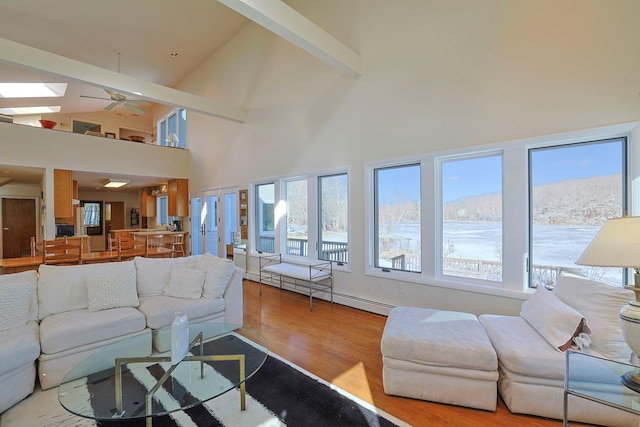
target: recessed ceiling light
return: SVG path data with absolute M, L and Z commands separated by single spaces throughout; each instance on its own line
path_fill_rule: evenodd
M 121 180 L 109 179 L 105 182 L 104 187 L 111 188 L 118 188 L 124 186 L 130 182 L 127 180 Z

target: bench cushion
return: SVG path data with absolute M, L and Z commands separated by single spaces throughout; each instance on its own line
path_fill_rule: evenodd
M 408 307 L 397 307 L 391 311 L 385 326 L 381 343 L 381 348 L 383 356 L 390 358 L 434 366 L 451 367 L 492 371 L 497 370 L 498 364 L 496 354 L 487 335 L 474 314 L 466 313 Z
M 290 277 L 301 280 L 312 281 L 320 281 L 330 277 L 330 273 L 327 271 L 323 271 L 318 269 L 284 263 L 277 264 L 274 264 L 263 267 L 263 271 Z

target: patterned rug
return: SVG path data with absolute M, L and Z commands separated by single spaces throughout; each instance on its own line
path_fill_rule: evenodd
M 254 376 L 247 380 L 246 411 L 239 411 L 240 391 L 235 389 L 195 407 L 153 419 L 153 427 L 205 427 L 299 426 L 312 427 L 343 426 L 347 427 L 363 426 L 380 427 L 407 426 L 407 424 L 385 413 L 275 355 L 269 355 L 264 364 Z M 94 426 L 115 427 L 144 427 L 144 419 L 116 422 L 96 422 L 70 414 L 58 402 L 56 389 L 43 391 L 38 389 L 34 394 L 0 416 L 0 427 L 90 427 Z M 148 375 L 137 375 L 126 380 L 125 387 L 148 387 L 170 364 L 149 366 Z M 223 369 L 207 366 L 208 374 L 226 375 Z M 162 405 L 168 394 L 158 393 L 157 405 Z M 87 386 L 87 402 L 91 401 L 91 390 Z M 172 387 L 180 386 L 174 383 Z

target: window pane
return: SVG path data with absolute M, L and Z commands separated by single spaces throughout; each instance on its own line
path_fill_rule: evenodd
M 286 253 L 290 255 L 303 256 L 308 256 L 308 238 L 307 215 L 308 217 L 307 182 L 306 180 L 301 180 L 285 182 L 286 191 L 286 222 L 287 226 Z
M 447 161 L 442 163 L 442 274 L 451 276 L 466 277 L 484 280 L 501 281 L 502 277 L 502 156 L 491 156 L 487 157 Z
M 375 197 L 375 225 L 376 229 L 375 238 L 375 267 L 416 272 L 421 272 L 421 259 L 420 188 L 420 164 L 413 165 L 376 169 L 374 175 Z
M 158 224 L 156 225 L 161 225 L 165 226 L 169 224 L 168 209 L 168 200 L 167 196 L 157 196 L 157 218 Z
M 177 134 L 179 141 L 179 147 L 184 148 L 186 147 L 186 122 L 187 116 L 186 118 L 187 113 L 185 109 L 180 109 L 178 112 L 178 134 Z
M 275 192 L 275 187 L 274 183 L 256 185 L 256 242 L 257 251 L 275 253 L 274 228 L 274 214 Z
M 622 269 L 576 266 L 575 262 L 607 219 L 622 216 L 625 209 L 625 139 L 617 139 L 599 142 L 576 144 L 530 150 L 531 224 L 530 235 L 530 287 L 544 286 L 553 287 L 560 268 L 574 268 L 591 278 L 602 279 L 619 285 L 623 282 Z
M 318 255 L 319 260 L 336 261 L 342 263 L 348 263 L 348 189 L 347 174 L 318 177 L 320 209 L 320 219 L 319 223 L 320 231 L 320 249 Z

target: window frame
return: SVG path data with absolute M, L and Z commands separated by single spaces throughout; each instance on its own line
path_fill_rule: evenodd
M 320 197 L 318 189 L 318 178 L 323 177 L 345 174 L 347 179 L 347 241 L 349 245 L 347 259 L 351 260 L 351 230 L 349 226 L 351 222 L 351 187 L 350 169 L 343 167 L 319 171 L 302 175 L 298 174 L 253 181 L 249 183 L 249 195 L 252 207 L 249 212 L 249 224 L 252 224 L 249 231 L 249 252 L 250 256 L 258 257 L 269 253 L 257 250 L 256 209 L 258 186 L 273 183 L 275 187 L 274 216 L 274 253 L 282 255 L 283 261 L 302 264 L 312 264 L 320 262 L 318 246 L 320 229 L 319 212 L 321 204 L 318 199 Z M 287 228 L 286 219 L 286 183 L 303 179 L 307 181 L 307 216 L 308 252 L 307 257 L 287 254 L 286 249 Z M 333 264 L 334 270 L 350 271 L 349 262 L 335 262 Z
M 156 124 L 157 138 L 157 145 L 166 146 L 170 146 L 166 140 L 169 134 L 176 133 L 179 139 L 178 148 L 186 148 L 186 142 L 187 110 L 183 108 L 175 108 L 158 120 Z M 170 125 L 172 119 L 176 118 L 175 129 L 172 130 Z M 181 120 L 180 117 L 183 113 L 185 116 L 184 120 Z
M 364 215 L 365 219 L 365 258 L 364 275 L 373 277 L 466 291 L 483 294 L 525 299 L 533 290 L 528 287 L 529 228 L 528 153 L 529 148 L 561 146 L 570 143 L 584 143 L 604 139 L 627 138 L 627 198 L 629 206 L 633 206 L 631 182 L 635 176 L 640 175 L 640 167 L 633 168 L 632 159 L 637 156 L 636 162 L 640 162 L 640 131 L 634 129 L 639 123 L 634 122 L 623 124 L 482 145 L 445 150 L 388 160 L 365 162 L 365 179 L 366 183 Z M 503 244 L 503 263 L 502 282 L 486 282 L 453 276 L 443 276 L 439 255 L 442 249 L 442 232 L 439 226 L 442 202 L 440 162 L 446 159 L 490 155 L 497 152 L 502 152 Z M 375 201 L 373 173 L 376 168 L 405 164 L 421 163 L 422 272 L 418 274 L 394 270 L 387 271 L 375 266 L 374 225 L 374 205 Z M 403 293 L 406 288 L 402 284 L 397 291 Z

